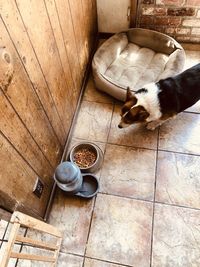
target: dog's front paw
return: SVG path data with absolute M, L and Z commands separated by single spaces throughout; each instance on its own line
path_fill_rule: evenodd
M 149 124 L 146 125 L 146 129 L 151 130 L 153 130 L 151 131 L 155 130 L 156 127 L 149 123 Z
M 146 126 L 146 127 L 148 130 L 152 130 L 152 131 L 156 129 L 157 126 L 158 128 L 159 124 L 157 121 L 151 121 L 153 122 L 149 122 Z

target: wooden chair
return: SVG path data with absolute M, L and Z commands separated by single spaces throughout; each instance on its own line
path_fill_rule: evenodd
M 10 258 L 39 261 L 47 262 L 52 263 L 52 266 L 56 266 L 56 264 L 58 257 L 62 240 L 62 236 L 60 231 L 54 227 L 44 222 L 37 219 L 31 217 L 20 212 L 14 212 L 12 216 L 10 221 L 12 225 L 11 231 L 9 237 L 7 245 L 5 248 L 4 255 L 1 263 L 0 264 L 1 267 L 7 267 Z M 19 235 L 20 226 L 24 226 L 30 229 L 38 230 L 38 231 L 49 234 L 49 235 L 54 236 L 56 240 L 55 244 L 50 244 L 46 242 L 41 241 Z M 14 245 L 16 242 L 20 242 L 24 244 L 29 245 L 33 247 L 47 250 L 53 252 L 53 256 L 47 256 L 31 254 L 19 252 L 15 252 L 12 250 Z

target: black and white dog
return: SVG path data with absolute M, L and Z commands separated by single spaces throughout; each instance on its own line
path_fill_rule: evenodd
M 118 126 L 119 128 L 123 128 L 135 123 L 142 122 L 148 123 L 146 128 L 153 130 L 160 125 L 165 121 L 175 116 L 179 113 L 183 111 L 191 106 L 197 102 L 200 98 L 200 63 L 173 77 L 166 78 L 155 83 L 148 84 L 134 93 L 133 94 L 129 88 L 127 90 L 127 94 L 125 103 L 122 108 L 121 113 L 121 121 Z

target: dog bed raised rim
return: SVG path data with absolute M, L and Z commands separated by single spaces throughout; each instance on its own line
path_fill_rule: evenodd
M 184 66 L 185 58 L 185 52 L 181 45 L 173 38 L 165 34 L 151 30 L 139 28 L 133 28 L 126 31 L 115 34 L 101 45 L 96 52 L 93 58 L 92 66 L 94 79 L 96 86 L 98 89 L 107 93 L 119 100 L 124 101 L 126 94 L 126 90 L 128 86 L 134 91 L 149 83 L 158 81 L 165 78 L 176 75 L 178 73 L 180 73 Z

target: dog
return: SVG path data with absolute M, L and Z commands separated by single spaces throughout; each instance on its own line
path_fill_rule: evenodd
M 175 76 L 160 80 L 157 82 L 148 84 L 133 93 L 128 86 L 127 90 L 126 99 L 124 104 L 121 110 L 121 120 L 118 126 L 120 128 L 124 128 L 136 123 L 147 123 L 147 129 L 153 130 L 164 122 L 172 118 L 176 117 L 177 114 L 183 111 L 196 103 L 200 98 L 200 63 L 194 66 Z

